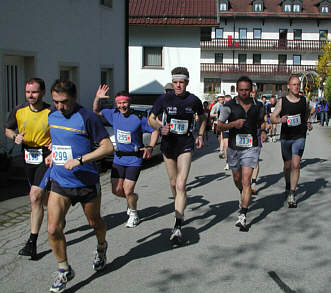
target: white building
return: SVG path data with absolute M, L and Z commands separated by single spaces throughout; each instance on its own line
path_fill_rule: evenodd
M 39 77 L 45 79 L 47 91 L 45 101 L 51 103 L 49 89 L 56 78 L 68 78 L 76 83 L 79 94 L 79 103 L 87 107 L 91 108 L 96 89 L 100 83 L 110 84 L 112 94 L 127 87 L 127 42 L 126 38 L 127 22 L 126 18 L 128 5 L 126 0 L 105 0 L 83 1 L 59 0 L 54 1 L 36 0 L 32 1 L 26 0 L 19 1 L 4 0 L 0 1 L 0 9 L 2 13 L 0 24 L 0 64 L 1 98 L 0 112 L 2 129 L 8 114 L 15 106 L 25 101 L 24 88 L 25 80 L 32 77 Z M 2 132 L 1 137 L 5 137 Z
M 157 96 L 163 93 L 164 84 L 171 82 L 171 70 L 178 66 L 186 67 L 189 71 L 190 75 L 190 81 L 187 90 L 195 94 L 201 98 L 200 71 L 200 31 L 201 27 L 211 27 L 216 25 L 215 0 L 201 0 L 197 1 L 181 0 L 172 1 L 172 6 L 167 6 L 166 1 L 150 0 L 130 0 L 129 17 L 129 90 L 134 98 L 134 102 L 143 103 L 153 103 Z
M 201 87 L 204 93 L 235 94 L 235 82 L 241 75 L 247 75 L 256 83 L 260 92 L 264 94 L 278 94 L 286 89 L 287 79 L 291 73 L 300 74 L 305 71 L 315 69 L 321 52 L 321 48 L 327 35 L 330 40 L 331 34 L 330 30 L 331 24 L 331 1 L 303 0 L 286 0 L 282 1 L 266 0 L 217 0 L 218 25 L 213 27 L 201 43 Z

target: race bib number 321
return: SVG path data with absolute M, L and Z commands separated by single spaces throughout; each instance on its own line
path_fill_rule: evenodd
M 67 160 L 73 159 L 72 151 L 72 147 L 70 146 L 66 146 L 52 145 L 52 161 L 57 165 L 64 165 Z

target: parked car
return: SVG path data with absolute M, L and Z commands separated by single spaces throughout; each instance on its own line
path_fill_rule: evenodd
M 99 171 L 103 172 L 111 168 L 114 156 L 114 154 L 111 154 L 96 162 L 98 167 Z M 143 116 L 148 117 L 151 111 L 152 107 L 151 105 L 131 105 L 130 107 L 134 110 L 137 115 L 141 115 Z M 113 128 L 103 116 L 100 116 L 101 119 L 106 129 L 113 144 L 115 149 L 116 149 L 116 144 L 114 132 Z M 160 148 L 161 136 L 159 136 L 157 143 L 153 149 L 152 156 L 152 158 L 158 156 L 162 155 L 161 154 Z M 144 133 L 143 136 L 143 144 L 147 146 L 148 145 L 149 145 L 151 134 L 149 133 Z

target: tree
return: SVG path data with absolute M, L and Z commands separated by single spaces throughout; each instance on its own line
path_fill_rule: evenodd
M 325 83 L 324 90 L 325 98 L 330 106 L 331 104 L 331 76 L 328 76 Z
M 329 76 L 331 76 L 331 42 L 327 39 L 326 38 L 326 43 L 323 45 L 322 50 L 323 54 L 319 59 L 317 67 L 317 75 L 318 73 L 316 80 L 317 86 L 322 87 L 324 83 Z

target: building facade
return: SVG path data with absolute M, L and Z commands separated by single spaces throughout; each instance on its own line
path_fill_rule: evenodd
M 200 0 L 196 1 L 184 0 L 165 1 L 153 0 L 130 0 L 129 21 L 129 89 L 136 103 L 152 104 L 159 95 L 163 93 L 165 84 L 171 82 L 171 70 L 178 66 L 188 67 L 190 75 L 190 81 L 187 89 L 201 98 L 200 83 L 200 60 L 201 56 L 200 47 L 200 32 L 201 28 L 208 27 L 210 28 L 217 25 L 216 8 L 216 4 L 215 0 Z
M 26 79 L 33 77 L 40 77 L 45 80 L 47 91 L 45 101 L 51 103 L 51 99 L 49 90 L 54 80 L 60 78 L 69 79 L 75 82 L 79 91 L 78 102 L 91 109 L 96 89 L 100 83 L 108 83 L 111 88 L 111 95 L 118 91 L 126 88 L 127 80 L 127 32 L 127 1 L 117 0 L 75 1 L 66 0 L 48 1 L 40 0 L 30 1 L 26 0 L 20 1 L 3 0 L 0 4 L 0 8 L 3 12 L 0 23 L 0 75 L 1 89 L 0 122 L 3 130 L 3 124 L 11 110 L 17 105 L 25 101 L 24 86 Z M 0 137 L 4 140 L 3 131 Z
M 239 76 L 247 75 L 257 84 L 259 92 L 268 95 L 279 95 L 286 90 L 286 84 L 290 74 L 299 74 L 308 70 L 315 70 L 322 47 L 326 39 L 331 37 L 331 1 L 303 0 L 286 0 L 282 1 L 266 0 L 217 0 L 216 5 L 218 24 L 201 37 L 201 89 L 206 97 L 215 94 L 228 94 L 235 95 L 235 82 Z

